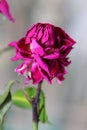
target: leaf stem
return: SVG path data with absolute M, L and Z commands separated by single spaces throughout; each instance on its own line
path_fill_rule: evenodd
M 22 91 L 24 95 L 28 102 L 32 104 L 32 102 L 28 95 L 26 91 L 22 88 Z
M 32 102 L 24 88 L 24 85 L 18 80 L 17 79 L 16 83 L 20 84 L 20 87 L 24 95 L 28 102 L 32 104 Z

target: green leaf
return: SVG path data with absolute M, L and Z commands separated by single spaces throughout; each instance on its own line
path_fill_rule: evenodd
M 28 101 L 27 100 L 25 96 L 24 95 L 23 91 L 20 89 L 16 91 L 12 94 L 12 100 L 13 104 L 19 107 L 24 109 L 31 108 L 32 108 L 32 104 Z M 40 98 L 37 109 L 38 114 L 38 118 L 40 122 L 45 123 L 49 122 L 48 121 L 48 119 L 45 106 L 45 99 L 43 91 L 41 91 L 40 96 Z M 26 88 L 24 89 L 27 94 L 28 95 L 30 100 L 32 101 L 33 98 L 35 98 L 37 89 L 35 87 L 31 87 L 27 86 L 28 87 L 24 87 Z
M 22 90 L 20 89 L 16 91 L 12 94 L 12 100 L 13 104 L 19 107 L 24 109 L 31 108 L 32 108 L 32 104 L 27 100 Z M 36 94 L 36 88 L 32 87 L 28 87 L 28 86 L 24 88 L 25 91 L 29 97 L 29 98 L 32 102 L 33 97 L 34 98 Z M 42 95 L 41 93 L 41 97 L 42 99 Z M 41 101 L 42 101 L 42 100 L 41 99 Z
M 46 112 L 45 103 L 45 97 L 43 91 L 41 91 L 40 96 L 40 98 L 38 106 L 38 117 L 39 121 L 43 123 L 47 123 L 48 121 L 48 117 Z
M 22 91 L 23 90 L 19 90 L 15 91 L 12 95 L 12 100 L 13 104 L 21 108 L 31 108 L 32 106 L 31 105 L 27 100 Z M 25 90 L 26 92 L 28 91 L 26 90 Z
M 3 120 L 5 115 L 11 106 L 12 102 L 11 101 L 11 96 L 10 91 L 9 93 L 5 100 L 0 106 L 0 122 L 3 123 Z
M 43 107 L 39 116 L 39 121 L 43 123 L 48 123 L 48 117 L 46 112 L 46 108 L 44 107 Z
M 12 102 L 11 101 L 11 96 L 10 89 L 14 82 L 15 81 L 11 81 L 6 85 L 5 92 L 1 95 L 0 96 L 0 126 L 2 126 L 3 120 L 5 115 L 11 106 Z
M 3 103 L 7 96 L 10 90 L 10 89 L 14 83 L 13 79 L 12 81 L 8 82 L 6 86 L 5 91 L 4 93 L 0 95 L 0 105 Z

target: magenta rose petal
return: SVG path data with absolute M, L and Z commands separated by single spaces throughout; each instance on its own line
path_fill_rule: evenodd
M 34 25 L 27 31 L 26 36 L 26 43 L 28 44 L 32 41 L 32 37 L 34 37 L 36 30 L 36 28 L 38 24 L 36 25 Z
M 30 47 L 31 50 L 34 55 L 35 53 L 40 55 L 40 56 L 44 55 L 44 52 L 42 47 L 37 43 L 35 39 L 33 39 L 31 44 Z
M 49 68 L 49 66 L 43 61 L 41 57 L 36 54 L 35 53 L 34 58 L 35 58 L 37 63 L 40 67 L 41 68 L 49 74 L 47 75 L 50 75 Z
M 16 67 L 15 72 L 16 72 L 20 75 L 24 75 L 26 78 L 25 83 L 28 83 L 31 78 L 31 74 L 30 70 L 31 68 L 32 62 L 28 60 L 28 61 L 23 62 L 23 63 Z
M 17 46 L 17 42 L 15 41 L 12 42 L 7 45 L 9 46 L 16 47 Z
M 0 3 L 0 12 L 6 16 L 10 21 L 14 22 L 14 19 L 10 13 L 9 8 L 9 6 L 6 0 L 1 0 Z
M 15 70 L 18 74 L 23 75 L 24 75 L 24 74 L 27 69 L 27 65 L 23 63 L 18 66 L 17 67 Z
M 21 59 L 19 58 L 21 58 L 20 53 L 15 53 L 17 54 L 10 59 L 14 61 Z
M 59 57 L 59 53 L 57 52 L 52 53 L 54 54 L 50 54 L 42 57 L 46 58 L 44 59 L 50 59 L 48 60 L 57 59 Z
M 31 70 L 31 74 L 33 82 L 33 84 L 36 84 L 40 82 L 41 80 L 42 82 L 43 77 L 39 69 L 40 68 L 38 68 L 36 63 L 33 63 L 32 66 Z

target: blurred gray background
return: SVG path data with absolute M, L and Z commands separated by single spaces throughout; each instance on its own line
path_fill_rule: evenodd
M 49 119 L 53 124 L 52 125 L 46 124 L 47 125 L 40 124 L 40 130 L 87 130 L 87 75 L 87 21 L 87 0 L 13 0 L 8 0 L 9 5 L 10 3 L 10 8 L 11 12 L 15 19 L 15 23 L 13 24 L 0 14 L 0 50 L 7 46 L 7 44 L 11 41 L 17 40 L 24 35 L 28 27 L 34 23 L 39 22 L 48 22 L 54 24 L 63 28 L 71 37 L 75 39 L 77 43 L 71 53 L 70 56 L 72 63 L 68 68 L 68 74 L 65 76 L 66 80 L 62 82 L 61 86 L 59 86 L 56 82 L 56 80 L 54 80 L 52 85 L 46 84 L 48 83 L 44 82 L 43 87 L 44 93 L 45 91 L 46 101 L 46 106 Z M 5 130 L 31 130 L 32 128 L 32 114 L 31 110 L 26 110 L 20 109 L 14 106 L 10 109 L 10 110 L 6 116 L 4 127 Z M 16 62 L 9 61 L 10 57 L 14 54 L 14 51 L 10 51 L 0 55 L 0 92 L 1 94 L 4 90 L 6 82 L 7 82 L 12 79 L 17 79 L 17 74 L 13 71 L 15 67 L 20 63 Z M 18 88 L 18 86 L 14 86 L 13 90 Z

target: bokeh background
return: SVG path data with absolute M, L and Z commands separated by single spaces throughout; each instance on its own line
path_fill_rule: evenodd
M 7 46 L 7 44 L 11 41 L 17 40 L 24 35 L 28 27 L 34 23 L 39 22 L 48 22 L 54 24 L 63 28 L 71 37 L 75 39 L 77 43 L 74 47 L 73 51 L 71 52 L 70 57 L 72 61 L 72 63 L 68 68 L 68 74 L 65 76 L 66 80 L 62 82 L 61 86 L 59 86 L 56 82 L 56 80 L 54 80 L 52 85 L 50 85 L 45 82 L 44 81 L 43 87 L 44 93 L 45 91 L 46 102 L 46 106 L 49 119 L 52 123 L 52 125 L 46 124 L 45 125 L 41 124 L 40 125 L 40 130 L 87 130 L 87 75 L 87 21 L 87 0 L 13 0 L 8 0 L 9 5 L 10 3 L 10 8 L 11 12 L 15 19 L 15 23 L 14 24 L 10 22 L 4 17 L 0 14 L 0 50 Z M 31 110 L 26 110 L 20 109 L 14 106 L 12 106 L 5 118 L 4 130 L 31 130 L 32 128 L 32 114 Z M 9 61 L 10 57 L 14 54 L 14 50 L 7 52 L 0 55 L 0 93 L 4 92 L 5 85 L 8 81 L 13 79 L 17 79 L 17 75 L 14 71 L 14 68 L 20 63 L 16 62 Z M 18 89 L 18 86 L 15 86 L 15 88 L 12 88 L 13 90 Z

